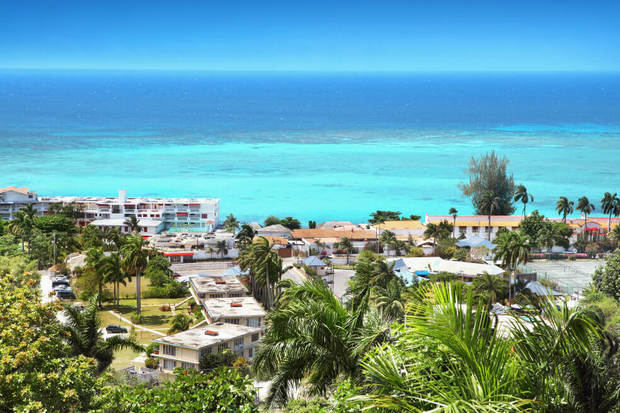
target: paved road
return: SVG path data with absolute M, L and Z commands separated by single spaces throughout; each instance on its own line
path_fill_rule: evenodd
M 334 295 L 340 299 L 345 293 L 348 286 L 348 281 L 352 278 L 356 271 L 350 270 L 346 270 L 334 269 Z
M 307 280 L 304 274 L 298 269 L 293 267 L 290 270 L 283 274 L 282 279 L 289 279 L 298 284 L 301 284 Z M 290 266 L 297 262 L 297 258 L 284 258 L 283 261 L 283 267 Z

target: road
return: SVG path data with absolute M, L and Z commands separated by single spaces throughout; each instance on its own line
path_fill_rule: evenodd
M 305 276 L 301 271 L 294 267 L 283 274 L 282 279 L 289 279 L 298 284 L 301 284 L 307 280 Z M 297 262 L 297 258 L 284 258 L 283 261 L 283 267 L 291 266 Z
M 334 291 L 333 289 L 334 294 L 337 298 L 341 299 L 345 293 L 348 287 L 348 281 L 354 276 L 355 272 L 354 270 L 343 270 L 335 269 L 334 272 Z

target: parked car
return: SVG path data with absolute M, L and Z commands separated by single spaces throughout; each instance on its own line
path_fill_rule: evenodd
M 75 299 L 76 297 L 71 288 L 65 288 L 63 289 L 56 289 L 56 296 L 60 299 L 62 300 L 67 299 Z
M 177 273 L 173 273 L 173 278 L 178 278 L 182 276 L 181 274 Z
M 105 327 L 106 332 L 109 334 L 125 334 L 129 332 L 126 328 L 119 325 L 109 325 Z
M 68 287 L 70 287 L 70 285 L 69 281 L 65 280 L 55 280 L 53 281 L 52 282 L 52 288 L 63 286 Z

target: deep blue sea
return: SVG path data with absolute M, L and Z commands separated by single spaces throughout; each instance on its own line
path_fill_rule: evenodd
M 555 202 L 561 194 L 575 200 L 584 194 L 597 203 L 605 191 L 620 191 L 620 75 L 595 73 L 520 73 L 371 74 L 154 72 L 31 71 L 0 71 L 0 185 L 28 186 L 42 195 L 113 195 L 122 187 L 132 196 L 193 196 L 221 198 L 221 214 L 233 213 L 243 220 L 262 220 L 266 215 L 294 216 L 304 220 L 348 219 L 362 223 L 376 209 L 395 209 L 407 214 L 444 213 L 454 206 L 462 213 L 473 212 L 469 200 L 461 195 L 456 185 L 464 180 L 468 159 L 493 149 L 510 159 L 509 170 L 536 197 L 532 207 L 552 216 Z

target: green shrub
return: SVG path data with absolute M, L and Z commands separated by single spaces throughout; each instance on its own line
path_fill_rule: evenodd
M 468 261 L 469 257 L 469 253 L 467 249 L 463 248 L 458 248 L 453 255 L 452 258 L 459 261 Z
M 149 368 L 150 369 L 157 369 L 159 363 L 158 359 L 152 357 L 148 357 L 145 361 L 145 367 Z
M 237 360 L 238 356 L 229 349 L 225 350 L 217 353 L 206 354 L 199 360 L 200 369 L 205 370 L 211 370 L 223 366 L 228 367 L 232 367 L 233 363 Z
M 134 312 L 134 313 L 131 314 L 130 319 L 133 324 L 142 324 L 143 322 L 143 315 Z
M 406 255 L 406 257 L 420 257 L 424 256 L 424 252 L 423 252 L 422 248 L 416 247 L 411 247 Z

